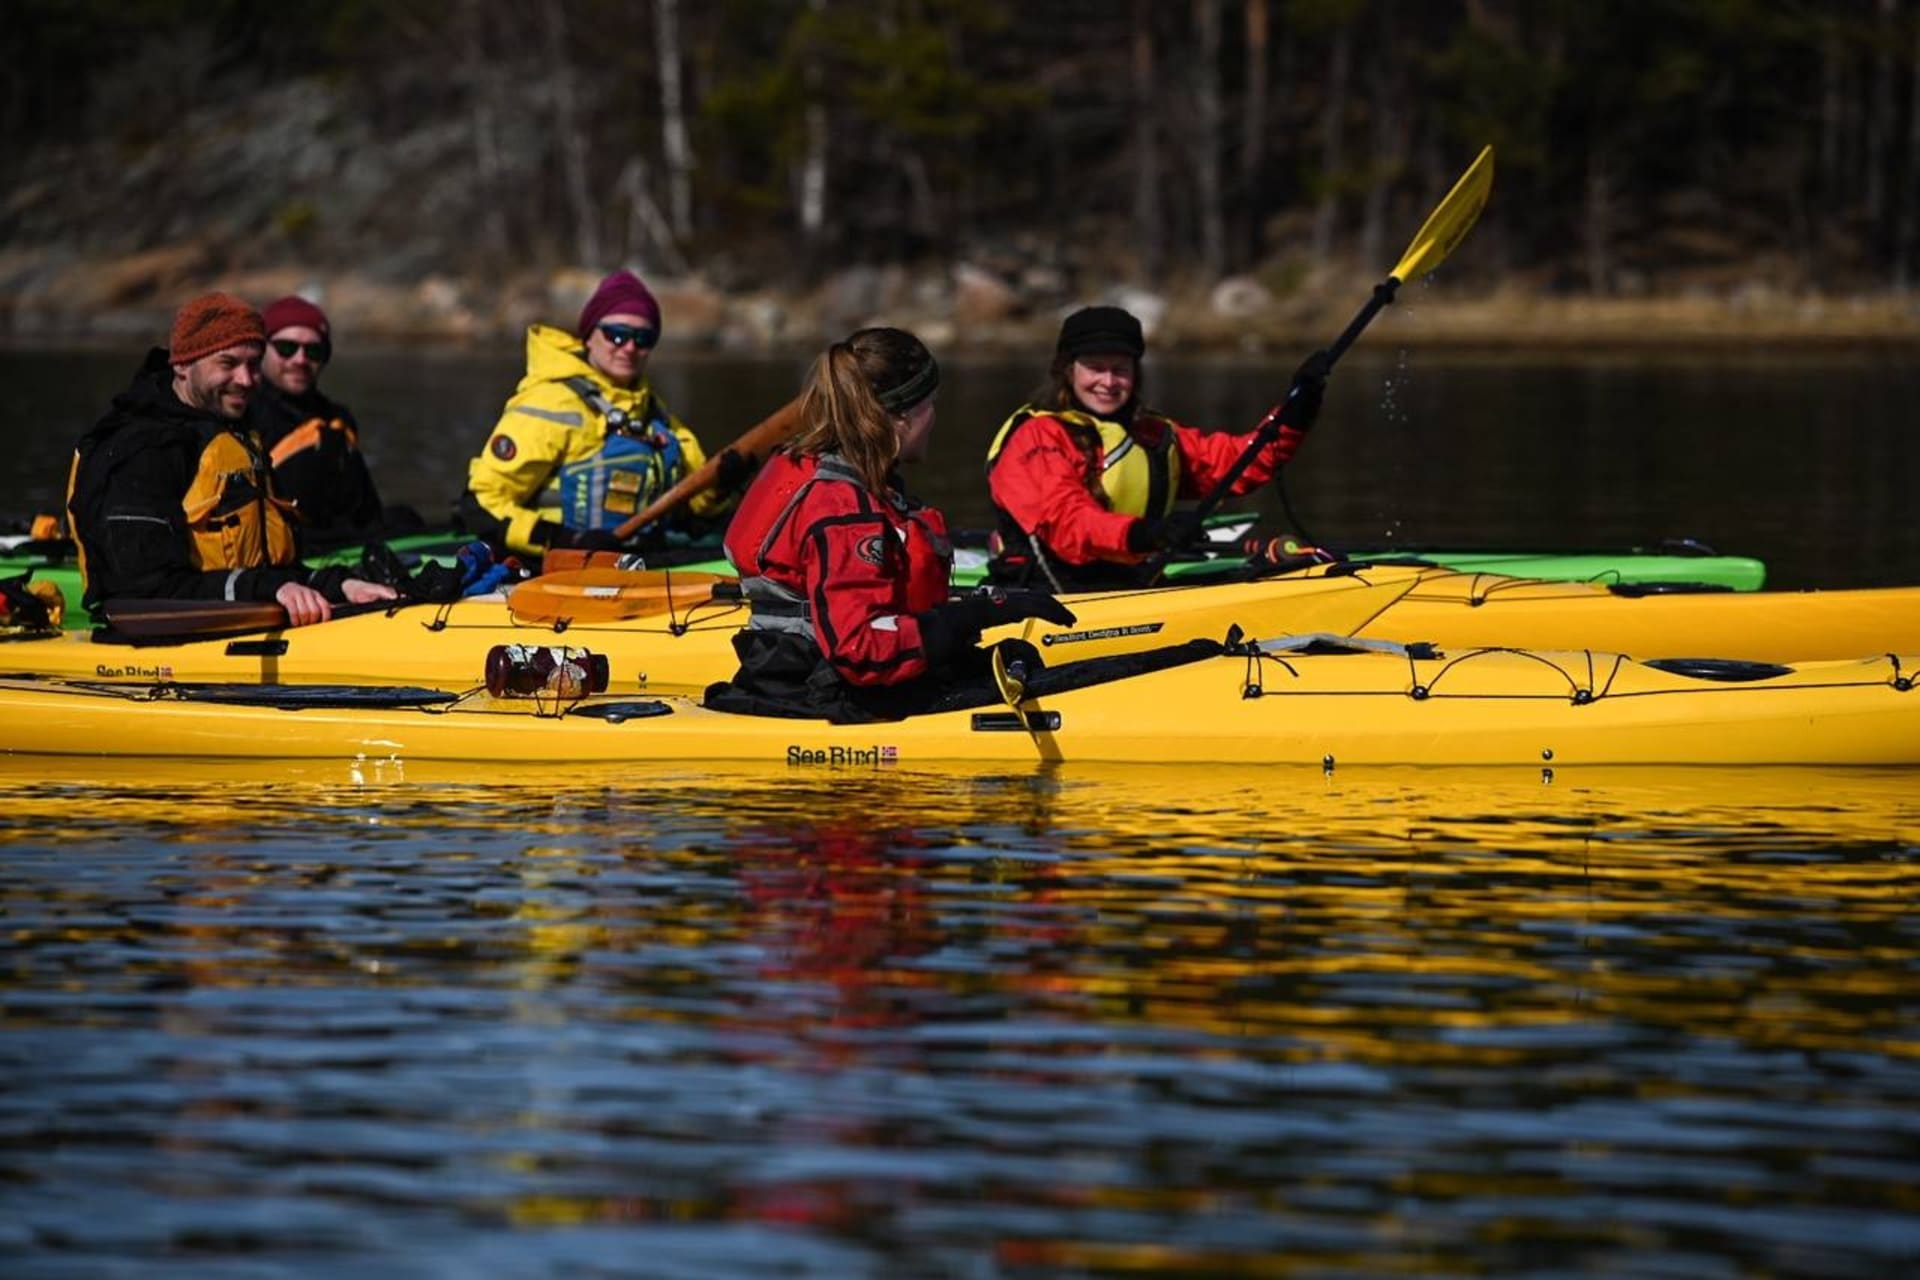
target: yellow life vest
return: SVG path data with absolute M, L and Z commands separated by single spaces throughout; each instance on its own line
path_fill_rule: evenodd
M 1168 515 L 1176 502 L 1180 479 L 1180 457 L 1174 445 L 1173 421 L 1145 408 L 1135 414 L 1134 428 L 1078 410 L 1062 410 L 1026 405 L 1015 411 L 998 429 L 987 453 L 987 467 L 990 472 L 1014 431 L 1033 417 L 1052 417 L 1073 427 L 1089 448 L 1098 442 L 1100 494 L 1110 510 L 1139 517 Z M 1157 427 L 1160 440 L 1150 444 L 1135 434 L 1144 426 L 1151 434 Z
M 199 570 L 240 569 L 289 564 L 296 559 L 297 545 L 290 505 L 277 498 L 272 491 L 269 466 L 255 439 L 226 430 L 217 434 L 200 455 L 193 480 L 182 500 L 190 541 L 189 561 Z

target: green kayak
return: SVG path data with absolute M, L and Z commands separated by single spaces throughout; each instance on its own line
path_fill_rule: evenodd
M 1347 560 L 1392 563 L 1429 563 L 1463 571 L 1523 578 L 1633 585 L 1697 584 L 1738 591 L 1756 591 L 1764 584 L 1765 566 L 1757 559 L 1717 554 L 1703 545 L 1685 541 L 1619 551 L 1534 552 L 1488 549 L 1404 548 L 1346 551 Z M 92 620 L 80 606 L 81 588 L 71 542 L 0 541 L 0 579 L 25 575 L 54 582 L 64 593 L 68 607 L 66 626 L 88 627 Z M 1169 578 L 1199 578 L 1232 572 L 1242 563 L 1238 548 L 1247 525 L 1244 518 L 1218 520 L 1208 528 L 1218 553 L 1174 561 L 1167 568 Z M 386 544 L 403 560 L 449 560 L 471 536 L 444 530 L 394 536 Z M 676 547 L 664 556 L 648 556 L 649 567 L 675 566 L 697 571 L 728 573 L 732 570 L 713 544 Z M 960 534 L 953 581 L 967 588 L 983 581 L 987 560 L 983 535 Z M 363 548 L 352 546 L 306 557 L 313 565 L 352 565 L 360 562 Z

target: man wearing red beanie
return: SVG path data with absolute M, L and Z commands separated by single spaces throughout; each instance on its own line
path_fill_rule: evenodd
M 277 601 L 295 626 L 324 620 L 334 604 L 394 598 L 393 588 L 350 578 L 343 569 L 312 571 L 298 561 L 294 527 L 276 493 L 265 453 L 242 421 L 259 383 L 266 328 L 260 314 L 232 294 L 212 293 L 188 301 L 175 316 L 168 349 L 153 348 L 128 388 L 78 444 L 69 482 L 67 510 L 79 549 L 87 609 L 95 611 L 117 597 Z
M 321 307 L 295 294 L 273 301 L 263 312 L 266 344 L 261 368 L 265 379 L 249 406 L 247 420 L 268 450 L 277 492 L 295 507 L 308 546 L 359 542 L 383 524 L 383 505 L 360 448 L 360 428 L 351 410 L 320 392 L 319 380 L 332 355 L 330 324 Z
M 699 441 L 650 386 L 645 370 L 661 329 L 661 308 L 648 287 L 630 271 L 618 271 L 602 279 L 582 309 L 574 333 L 536 323 L 527 331 L 527 371 L 478 457 L 470 462 L 468 486 L 459 506 L 467 527 L 510 553 L 541 554 L 551 547 L 609 549 L 623 546 L 614 530 L 706 460 Z M 703 523 L 731 508 L 739 475 L 722 475 L 716 488 L 695 496 L 685 508 L 640 532 L 637 546 L 660 541 L 668 530 L 699 532 Z

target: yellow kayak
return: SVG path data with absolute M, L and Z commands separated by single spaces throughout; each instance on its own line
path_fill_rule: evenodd
M 1425 640 L 1448 646 L 1499 644 L 1536 649 L 1597 648 L 1644 658 L 1702 656 L 1774 662 L 1848 658 L 1876 652 L 1920 650 L 1920 587 L 1782 592 L 1717 592 L 1628 594 L 1597 584 L 1551 582 L 1435 570 L 1356 634 L 1403 641 Z
M 104 644 L 82 633 L 0 644 L 0 672 L 139 682 L 159 680 L 416 685 L 462 689 L 482 683 L 489 650 L 498 644 L 563 645 L 586 649 L 607 659 L 611 692 L 651 691 L 697 694 L 736 669 L 732 638 L 746 620 L 747 609 L 734 595 L 715 596 L 710 575 L 692 575 L 685 586 L 655 587 L 666 575 L 647 575 L 633 598 L 639 616 L 585 621 L 496 597 L 474 597 L 450 604 L 365 613 L 320 624 L 246 636 L 160 645 Z M 1245 634 L 1350 633 L 1375 617 L 1420 580 L 1421 570 L 1399 568 L 1364 577 L 1304 577 L 1210 587 L 1110 593 L 1074 599 L 1077 623 L 1069 629 L 1043 623 L 989 633 L 993 638 L 1024 635 L 1046 651 L 1050 663 L 1111 655 L 1194 639 L 1222 639 L 1237 625 Z M 605 596 L 582 596 L 578 612 L 590 616 L 620 602 Z
M 1920 765 L 1920 699 L 1910 674 L 1920 659 L 1885 657 L 1757 670 L 1738 664 L 1687 663 L 1674 669 L 1586 651 L 1312 652 L 1195 642 L 1154 653 L 1050 668 L 1000 690 L 1018 712 L 990 696 L 956 709 L 891 722 L 849 725 L 725 714 L 676 696 L 597 695 L 571 701 L 401 689 L 162 684 L 154 687 L 40 678 L 0 678 L 0 752 L 46 755 L 279 760 L 528 762 L 546 765 L 639 760 L 730 761 L 777 768 L 885 769 L 927 761 L 1318 764 L 1327 769 L 1371 765 L 1488 765 L 1553 770 L 1599 765 Z M 1114 668 L 1152 663 L 1162 668 L 1116 677 Z
M 1079 620 L 1071 629 L 1042 624 L 990 636 L 1022 635 L 1040 645 L 1051 663 L 1107 655 L 1192 639 L 1224 639 L 1235 626 L 1247 637 L 1323 632 L 1446 646 L 1604 650 L 1642 658 L 1706 656 L 1778 663 L 1920 650 L 1920 587 L 1837 591 L 1622 595 L 1604 586 L 1524 580 L 1430 568 L 1382 566 L 1344 574 L 1337 567 L 1251 582 L 1114 591 L 1070 597 Z M 86 633 L 0 641 L 0 672 L 139 682 L 157 680 L 424 685 L 459 689 L 481 683 L 488 651 L 499 644 L 562 644 L 586 648 L 608 659 L 613 690 L 696 693 L 735 670 L 731 639 L 747 616 L 737 596 L 716 592 L 712 575 L 628 574 L 634 585 L 607 594 L 533 598 L 539 578 L 510 594 L 342 618 L 322 625 L 221 638 L 135 646 L 91 641 Z

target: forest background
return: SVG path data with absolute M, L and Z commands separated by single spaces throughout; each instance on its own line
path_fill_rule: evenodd
M 1399 317 L 1403 340 L 1485 344 L 1907 340 L 1920 334 L 1920 0 L 556 0 L 338 0 L 267 6 L 240 0 L 8 0 L 0 118 L 0 331 L 17 341 L 155 338 L 185 296 L 218 285 L 260 301 L 297 288 L 324 302 L 342 331 L 393 338 L 508 339 L 532 319 L 567 321 L 601 272 L 631 265 L 663 295 L 668 340 L 745 350 L 805 346 L 875 318 L 911 326 L 942 345 L 998 347 L 1047 342 L 1064 308 L 1112 300 L 1141 312 L 1161 344 L 1260 350 L 1335 333 L 1483 143 L 1499 156 L 1494 196 L 1467 245 Z

